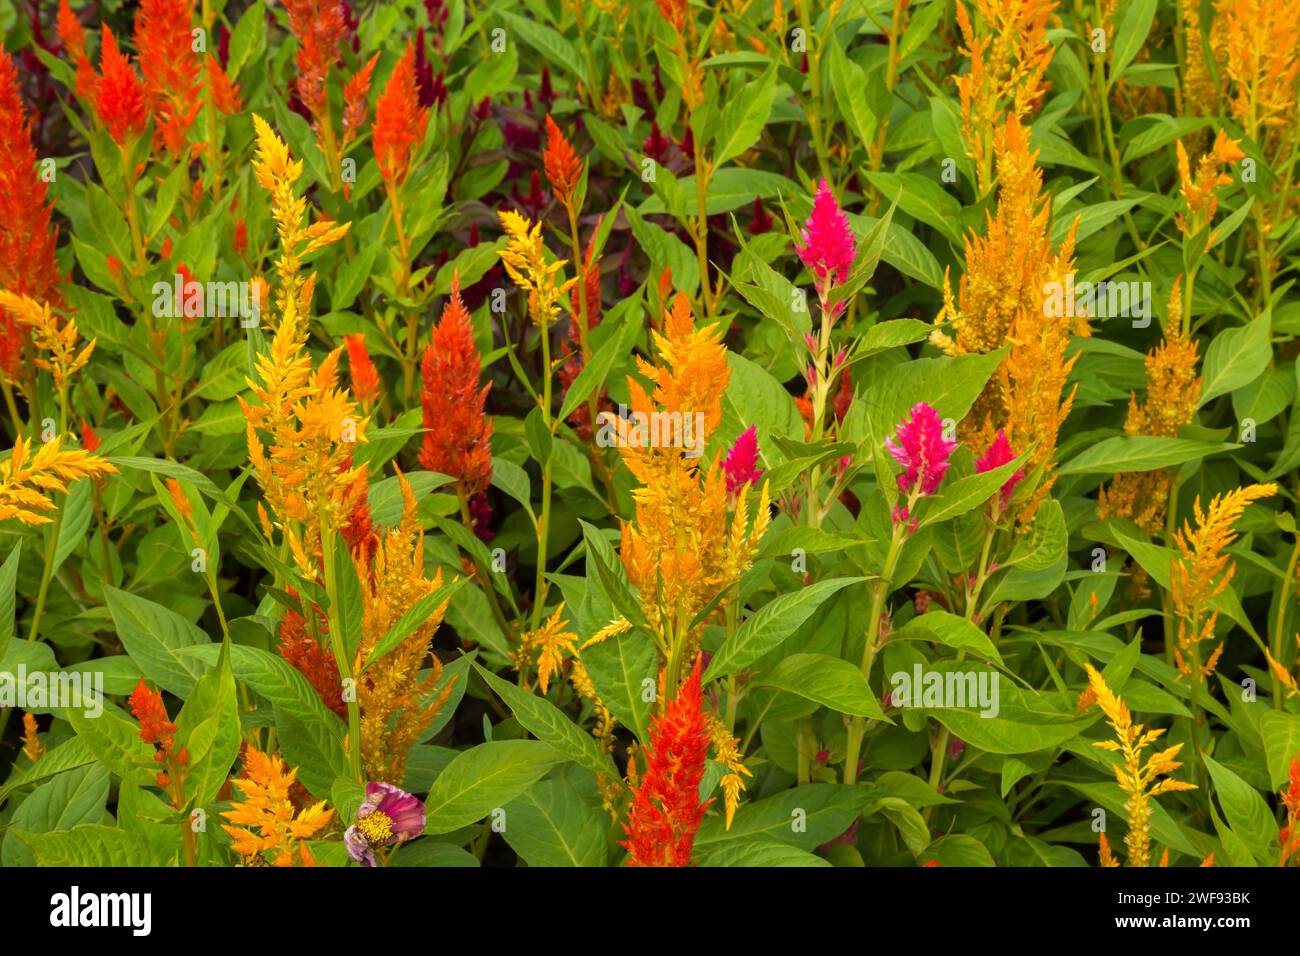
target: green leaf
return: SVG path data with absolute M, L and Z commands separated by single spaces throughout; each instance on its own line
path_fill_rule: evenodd
M 642 742 L 646 741 L 649 716 L 653 700 L 645 701 L 643 693 L 644 680 L 656 681 L 658 668 L 658 654 L 652 640 L 642 632 L 634 631 L 609 638 L 580 652 L 580 656 L 601 701 L 620 723 L 632 730 Z
M 829 64 L 832 89 L 839 111 L 849 128 L 864 146 L 871 146 L 875 136 L 877 121 L 862 93 L 867 87 L 867 78 L 861 67 L 846 56 L 836 34 L 831 33 Z
M 17 809 L 7 823 L 11 829 L 32 833 L 45 833 L 67 830 L 84 823 L 94 823 L 103 819 L 111 780 L 108 770 L 98 763 L 59 773 L 36 789 Z M 36 861 L 25 845 L 16 839 L 6 839 L 0 853 L 0 864 L 7 867 L 35 865 Z
M 337 715 L 327 708 L 313 687 L 299 671 L 278 655 L 252 646 L 234 645 L 230 647 L 230 660 L 234 675 L 273 704 L 282 750 L 289 764 L 299 769 L 299 778 L 312 793 L 329 793 L 335 780 L 350 773 L 343 751 L 344 725 Z M 209 644 L 188 649 L 182 655 L 205 667 L 216 666 L 221 648 L 218 644 Z
M 843 714 L 868 717 L 888 721 L 860 669 L 849 662 L 822 654 L 799 653 L 783 659 L 772 672 L 754 681 L 753 687 L 766 687 L 788 692 L 823 705 Z
M 943 610 L 933 610 L 912 620 L 891 639 L 912 639 L 911 632 L 913 628 L 926 632 L 929 637 L 957 650 L 966 651 L 981 659 L 1004 663 L 993 643 L 982 630 L 969 621 Z
M 734 634 L 729 637 L 711 660 L 704 678 L 706 682 L 722 677 L 748 666 L 778 646 L 804 623 L 829 598 L 844 587 L 866 580 L 861 577 L 843 577 L 817 582 L 792 593 L 781 595 L 747 618 Z
M 606 865 L 608 819 L 597 806 L 582 799 L 573 784 L 563 779 L 546 779 L 535 784 L 505 807 L 505 828 L 502 833 L 505 840 L 530 867 L 597 867 Z
M 602 751 L 593 737 L 551 703 L 496 676 L 478 664 L 473 664 L 481 677 L 509 708 L 521 725 L 560 755 L 595 773 L 619 779 L 610 757 Z
M 614 364 L 629 354 L 641 329 L 640 321 L 623 321 L 617 333 L 608 338 L 592 356 L 590 362 L 585 365 L 574 380 L 566 395 L 558 417 L 566 421 L 586 400 L 589 395 L 604 384 Z M 635 306 L 629 314 L 635 316 L 639 303 L 639 295 L 630 300 Z
M 693 861 L 699 867 L 829 867 L 833 865 L 829 861 L 810 852 L 787 844 L 771 841 L 758 840 L 740 844 L 730 843 L 708 844 L 701 847 L 697 845 Z
M 1198 407 L 1202 407 L 1214 398 L 1249 384 L 1262 375 L 1272 357 L 1270 342 L 1270 321 L 1266 312 L 1245 325 L 1226 329 L 1217 335 L 1207 349 L 1203 366 L 1204 376 Z
M 1085 474 L 1116 474 L 1122 472 L 1141 472 L 1157 470 L 1241 448 L 1238 444 L 1199 441 L 1177 438 L 1126 435 L 1112 437 L 1091 445 L 1058 469 L 1058 475 Z
M 1231 829 L 1248 847 L 1259 865 L 1272 865 L 1276 863 L 1278 828 L 1272 812 L 1260 794 L 1231 770 L 1204 754 L 1203 758 L 1213 780 L 1216 796 Z
M 67 718 L 72 730 L 99 762 L 124 780 L 152 784 L 157 768 L 154 758 L 155 749 L 140 738 L 138 725 L 113 707 L 105 706 L 104 712 L 97 717 L 89 717 L 79 708 L 69 708 Z
M 178 728 L 177 738 L 188 750 L 190 764 L 185 783 L 185 793 L 192 806 L 204 806 L 215 798 L 227 779 L 229 771 L 239 754 L 242 738 L 235 684 L 230 662 L 230 646 L 223 644 L 217 667 L 210 670 L 199 679 L 176 720 Z
M 426 799 L 426 834 L 448 833 L 483 819 L 495 809 L 502 808 L 527 789 L 563 758 L 545 742 L 524 740 L 488 741 L 461 753 L 438 775 Z
M 772 64 L 763 74 L 729 97 L 727 104 L 722 113 L 713 142 L 715 167 L 720 167 L 730 160 L 740 155 L 753 146 L 761 134 L 771 111 L 776 74 L 776 65 Z
M 1291 761 L 1300 755 L 1300 716 L 1282 711 L 1270 710 L 1260 717 L 1259 730 L 1264 746 L 1271 786 L 1275 790 L 1280 789 L 1287 780 Z
M 188 696 L 202 672 L 202 666 L 196 661 L 179 653 L 184 648 L 211 643 L 205 633 L 173 611 L 151 601 L 111 587 L 105 587 L 105 600 L 123 647 L 147 677 L 169 692 L 183 699 Z
M 15 593 L 18 567 L 21 558 L 22 540 L 17 539 L 3 565 L 0 565 L 0 660 L 4 659 L 10 642 L 16 633 L 16 598 Z
M 36 764 L 26 770 L 13 773 L 7 781 L 0 785 L 0 804 L 1 806 L 11 793 L 25 786 L 45 780 L 65 771 L 93 763 L 97 758 L 82 738 L 72 737 L 48 751 Z
M 729 829 L 720 816 L 709 816 L 702 823 L 697 833 L 695 847 L 702 860 L 709 853 L 717 852 L 716 845 L 744 845 L 764 841 L 784 844 L 808 851 L 844 833 L 860 813 L 870 798 L 870 791 L 864 785 L 813 784 L 796 787 L 756 801 L 741 803 Z
M 78 826 L 66 831 L 39 834 L 13 830 L 10 835 L 27 845 L 35 857 L 39 866 L 62 867 L 147 867 L 164 865 L 167 861 L 158 858 L 144 836 L 111 826 L 94 824 Z

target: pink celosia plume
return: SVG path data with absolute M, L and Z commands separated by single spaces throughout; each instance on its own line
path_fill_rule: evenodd
M 795 247 L 799 257 L 818 279 L 819 293 L 828 276 L 832 285 L 845 282 L 851 273 L 855 254 L 855 237 L 849 222 L 824 179 L 822 179 L 814 199 L 813 209 L 802 230 L 804 245 Z
M 976 473 L 981 474 L 999 467 L 1013 460 L 1016 456 L 1007 439 L 1004 431 L 1000 428 L 994 440 L 976 463 Z M 1015 471 L 1003 484 L 1000 489 L 1000 502 L 1004 507 L 1019 481 L 1024 477 L 1024 468 Z
M 922 495 L 933 495 L 950 466 L 950 455 L 956 446 L 955 442 L 945 441 L 943 437 L 943 423 L 936 410 L 921 401 L 912 407 L 909 417 L 897 426 L 895 436 L 887 440 L 886 447 L 895 460 L 906 469 L 898 478 L 901 491 L 909 496 L 918 485 Z
M 725 473 L 728 493 L 734 495 L 747 483 L 755 483 L 762 475 L 764 470 L 758 467 L 759 453 L 756 426 L 752 425 L 741 433 L 727 454 L 723 462 L 723 469 Z

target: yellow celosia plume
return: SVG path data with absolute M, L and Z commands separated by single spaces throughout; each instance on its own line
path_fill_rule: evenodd
M 1129 815 L 1129 828 L 1125 838 L 1129 866 L 1150 866 L 1150 823 L 1152 798 L 1168 792 L 1196 789 L 1195 785 L 1170 778 L 1160 779 L 1182 766 L 1175 758 L 1183 745 L 1177 744 L 1143 759 L 1142 752 L 1164 734 L 1164 729 L 1147 729 L 1141 724 L 1135 724 L 1126 703 L 1111 691 L 1102 675 L 1091 664 L 1085 663 L 1091 698 L 1103 712 L 1115 733 L 1117 740 L 1096 742 L 1093 746 L 1121 754 L 1121 760 L 1113 768 L 1118 785 L 1127 797 L 1125 808 Z M 1118 865 L 1111 855 L 1109 845 L 1103 842 L 1103 865 Z
M 107 460 L 80 449 L 61 450 L 59 436 L 41 445 L 34 456 L 30 455 L 30 444 L 21 434 L 16 440 L 9 459 L 0 463 L 0 521 L 12 518 L 29 525 L 48 524 L 52 519 L 47 513 L 57 510 L 48 493 L 66 491 L 69 483 L 78 479 L 116 473 L 118 469 Z

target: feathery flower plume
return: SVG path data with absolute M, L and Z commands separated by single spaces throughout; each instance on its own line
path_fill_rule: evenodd
M 95 84 L 95 113 L 111 137 L 120 147 L 144 133 L 149 118 L 144 90 L 139 77 L 119 48 L 115 37 L 106 24 L 102 26 L 101 73 Z
M 1038 443 L 1026 471 L 1044 473 L 1055 452 L 1056 430 L 1070 408 L 1059 400 L 1070 366 L 1063 355 L 1071 334 L 1087 335 L 1087 319 L 1048 315 L 1043 296 L 1049 282 L 1062 282 L 1072 269 L 1073 228 L 1060 248 L 1053 252 L 1050 240 L 1050 205 L 1025 127 L 1011 114 L 995 135 L 999 195 L 995 213 L 987 217 L 986 236 L 968 235 L 965 244 L 965 272 L 960 282 L 958 299 L 955 303 L 945 276 L 945 302 L 935 324 L 951 323 L 952 336 L 936 328 L 930 340 L 948 355 L 986 354 L 1012 342 L 1013 350 L 959 425 L 959 436 L 973 447 L 987 447 L 1003 427 L 1013 448 L 1028 448 Z M 1021 521 L 1030 518 L 1049 489 L 1044 483 L 1026 505 Z
M 39 525 L 48 523 L 52 520 L 48 513 L 57 509 L 49 494 L 53 492 L 65 492 L 69 483 L 82 478 L 117 473 L 117 468 L 111 463 L 82 449 L 60 450 L 61 435 L 42 444 L 34 456 L 29 458 L 29 442 L 21 434 L 16 440 L 9 458 L 0 463 L 0 521 L 14 518 L 26 525 Z
M 185 150 L 188 133 L 201 107 L 200 59 L 194 52 L 191 34 L 192 3 L 187 0 L 141 0 L 135 19 L 134 40 L 142 77 L 145 101 L 155 120 L 155 145 L 163 145 L 175 161 L 189 160 Z
M 288 17 L 290 30 L 299 43 L 296 58 L 296 87 L 299 98 L 317 126 L 328 117 L 328 92 L 325 85 L 329 72 L 338 62 L 340 44 L 347 30 L 343 0 L 284 0 L 283 4 Z
M 1226 590 L 1235 571 L 1235 564 L 1226 552 L 1237 536 L 1232 527 L 1250 503 L 1277 494 L 1278 488 L 1274 483 L 1248 485 L 1212 499 L 1207 509 L 1203 510 L 1198 496 L 1194 506 L 1196 528 L 1188 522 L 1173 536 L 1180 555 L 1170 565 L 1170 594 L 1180 623 L 1174 655 L 1180 674 L 1200 684 L 1213 674 L 1223 647 L 1222 641 L 1204 661 L 1200 651 L 1201 643 L 1213 639 L 1219 612 L 1210 609 L 1213 602 Z
M 189 754 L 183 745 L 178 751 L 175 746 L 175 737 L 178 727 L 169 718 L 160 692 L 149 688 L 142 677 L 129 698 L 129 707 L 139 724 L 138 736 L 146 743 L 154 746 L 154 760 L 164 768 L 156 774 L 156 782 L 161 789 L 169 792 L 173 807 L 178 808 L 184 805 L 183 786 L 189 763 Z
M 57 287 L 61 280 L 55 258 L 58 232 L 50 223 L 52 208 L 47 202 L 47 185 L 37 173 L 37 157 L 31 134 L 31 121 L 23 107 L 16 65 L 7 54 L 0 53 L 0 141 L 6 145 L 0 152 L 0 287 L 41 302 L 60 303 Z M 18 377 L 22 350 L 27 337 L 24 326 L 7 307 L 0 305 L 0 376 L 11 381 Z
M 634 789 L 633 803 L 623 827 L 627 838 L 621 845 L 628 850 L 627 866 L 683 867 L 690 865 L 694 839 L 705 811 L 712 801 L 700 802 L 699 789 L 705 767 L 710 739 L 709 723 L 702 709 L 701 662 L 697 656 L 691 673 L 661 714 L 653 720 L 645 753 L 647 767 Z
M 419 455 L 420 464 L 426 470 L 439 472 L 457 479 L 467 497 L 472 497 L 488 488 L 492 471 L 490 439 L 493 425 L 483 409 L 491 383 L 481 384 L 480 354 L 475 343 L 469 314 L 460 295 L 458 276 L 453 276 L 452 291 L 423 356 L 421 400 L 425 432 Z
M 719 787 L 723 790 L 725 823 L 725 828 L 729 829 L 739 803 L 740 793 L 746 790 L 744 777 L 751 777 L 753 773 L 743 764 L 743 757 L 739 749 L 740 741 L 730 733 L 721 719 L 712 713 L 706 714 L 715 755 L 716 762 L 723 766 L 727 771 L 719 781 Z
M 962 110 L 962 135 L 969 156 L 977 162 L 980 191 L 988 187 L 993 135 L 1005 115 L 1021 120 L 1037 108 L 1049 87 L 1044 78 L 1054 51 L 1047 34 L 1048 21 L 1057 4 L 1047 0 L 973 0 L 974 21 L 964 3 L 957 3 L 957 22 L 965 45 L 960 52 L 971 60 L 969 72 L 955 77 Z
M 441 662 L 429 647 L 449 604 L 445 600 L 397 645 L 370 663 L 370 658 L 396 623 L 420 600 L 438 591 L 444 585 L 440 568 L 431 580 L 425 577 L 424 541 L 415 494 L 400 470 L 397 475 L 404 506 L 400 523 L 382 531 L 372 557 L 353 557 L 361 587 L 363 612 L 361 634 L 353 670 L 357 675 L 357 696 L 361 714 L 361 752 L 364 769 L 373 779 L 402 781 L 410 750 L 450 697 L 454 680 L 434 696 L 442 672 Z M 419 674 L 426 666 L 430 669 L 422 680 Z
M 21 738 L 22 742 L 22 751 L 33 764 L 39 761 L 46 751 L 45 745 L 38 738 L 38 726 L 35 716 L 28 712 L 24 712 L 22 717 L 23 731 Z
M 524 634 L 517 649 L 513 653 L 513 659 L 516 669 L 522 673 L 531 665 L 533 657 L 537 656 L 537 684 L 543 695 L 547 694 L 551 678 L 561 673 L 565 659 L 576 655 L 577 636 L 571 632 L 563 618 L 564 604 L 561 603 L 542 627 Z M 520 683 L 527 690 L 527 681 L 525 677 Z
M 1293 858 L 1300 860 L 1300 803 L 1300 754 L 1292 758 L 1289 765 L 1288 784 L 1281 794 L 1282 803 L 1287 812 L 1287 822 L 1279 829 L 1279 842 L 1281 847 L 1278 866 L 1288 866 Z
M 328 521 L 335 529 L 344 525 L 366 494 L 365 467 L 352 468 L 351 438 L 362 442 L 368 420 L 358 415 L 356 404 L 337 380 L 342 346 L 329 353 L 315 370 L 306 348 L 314 275 L 300 276 L 300 258 L 343 237 L 350 224 L 324 220 L 305 226 L 307 200 L 294 196 L 294 184 L 302 172 L 302 163 L 293 161 L 284 143 L 257 114 L 253 115 L 258 147 L 253 169 L 260 185 L 271 194 L 271 205 L 280 241 L 280 255 L 275 264 L 280 284 L 274 296 L 278 318 L 269 351 L 258 356 L 255 368 L 257 380 L 246 380 L 256 402 L 239 399 L 247 422 L 247 441 L 251 467 L 302 571 L 316 577 L 321 550 L 321 522 Z
M 385 849 L 413 839 L 423 834 L 425 823 L 425 807 L 417 797 L 388 783 L 371 781 L 367 783 L 365 800 L 357 811 L 356 820 L 345 832 L 344 841 L 350 857 L 368 867 L 377 866 L 376 849 Z
M 38 368 L 51 372 L 56 389 L 62 392 L 73 376 L 87 364 L 94 350 L 96 340 L 92 340 L 79 350 L 80 339 L 75 320 L 71 319 L 60 325 L 48 302 L 40 303 L 26 295 L 16 295 L 5 289 L 0 289 L 0 308 L 7 316 L 11 316 L 21 325 L 31 330 L 33 342 L 41 354 L 36 361 Z
M 1141 724 L 1134 724 L 1128 706 L 1110 690 L 1103 676 L 1089 663 L 1085 663 L 1091 694 L 1113 729 L 1117 740 L 1094 742 L 1096 747 L 1120 754 L 1122 759 L 1113 766 L 1117 783 L 1126 796 L 1125 808 L 1129 817 L 1125 844 L 1128 854 L 1128 865 L 1132 867 L 1150 866 L 1150 831 L 1151 799 L 1164 793 L 1196 789 L 1196 785 L 1171 778 L 1159 779 L 1183 765 L 1175 759 L 1183 744 L 1177 744 L 1143 759 L 1142 752 L 1164 734 L 1164 729 L 1147 729 Z M 1110 855 L 1108 844 L 1103 850 L 1103 865 L 1112 865 L 1105 862 Z
M 1212 44 L 1221 63 L 1220 73 L 1226 85 L 1228 106 L 1233 116 L 1251 138 L 1261 146 L 1270 164 L 1281 164 L 1290 149 L 1291 130 L 1297 117 L 1297 98 L 1300 86 L 1300 0 L 1216 0 Z
M 242 794 L 243 800 L 232 801 L 231 809 L 220 814 L 234 825 L 222 824 L 222 829 L 233 838 L 232 849 L 243 858 L 244 865 L 315 866 L 316 862 L 306 841 L 317 835 L 332 819 L 334 811 L 327 809 L 324 800 L 296 812 L 289 794 L 296 780 L 297 769 L 285 769 L 284 761 L 277 755 L 267 754 L 251 746 L 246 748 L 243 760 L 243 775 L 231 781 Z
M 765 470 L 758 467 L 759 453 L 756 425 L 752 425 L 740 434 L 724 458 L 722 466 L 726 476 L 728 495 L 735 495 L 745 484 L 756 484 Z
M 279 625 L 277 649 L 281 656 L 306 678 L 326 706 L 343 719 L 348 716 L 336 660 L 327 643 L 311 634 L 302 615 L 292 610 L 286 612 Z M 309 612 L 315 615 L 315 630 L 318 635 L 328 635 L 328 623 L 325 615 L 317 605 L 311 603 Z
M 1190 424 L 1195 416 L 1203 379 L 1196 374 L 1198 344 L 1181 333 L 1182 304 L 1179 277 L 1174 284 L 1167 313 L 1169 318 L 1163 343 L 1147 354 L 1145 362 L 1147 391 L 1145 402 L 1139 403 L 1134 392 L 1131 396 L 1125 426 L 1125 434 L 1176 438 L 1181 428 Z M 1173 472 L 1169 468 L 1150 472 L 1117 474 L 1110 486 L 1098 490 L 1098 516 L 1103 519 L 1114 517 L 1130 519 L 1153 536 L 1164 527 Z
M 373 77 L 374 70 L 379 58 L 377 51 L 345 84 L 343 94 L 343 149 L 359 135 L 360 130 L 365 124 L 369 109 L 368 96 Z
M 544 167 L 548 182 L 559 200 L 567 207 L 573 207 L 574 196 L 582 174 L 583 166 L 582 162 L 549 113 L 546 118 L 546 145 L 543 155 Z
M 344 338 L 348 356 L 350 381 L 352 394 L 361 404 L 364 410 L 368 410 L 378 398 L 381 383 L 378 371 L 369 353 L 364 333 L 358 333 Z
M 804 245 L 795 247 L 800 259 L 814 275 L 817 291 L 824 308 L 828 302 L 831 287 L 848 281 L 856 254 L 854 232 L 824 178 L 819 183 L 812 210 L 801 231 Z M 843 307 L 840 302 L 837 312 Z
M 215 57 L 208 57 L 206 63 L 207 80 L 214 104 L 219 112 L 228 117 L 242 111 L 243 105 L 239 95 L 240 85 L 236 83 Z
M 1199 158 L 1193 175 L 1185 148 L 1180 140 L 1175 143 L 1182 195 L 1187 205 L 1187 216 L 1180 212 L 1175 217 L 1176 224 L 1184 235 L 1193 236 L 1210 224 L 1217 209 L 1218 200 L 1215 192 L 1218 187 L 1232 184 L 1232 177 L 1220 171 L 1220 166 L 1230 165 L 1244 158 L 1239 142 L 1228 137 L 1225 131 L 1220 129 L 1210 150 Z
M 725 595 L 748 567 L 769 521 L 768 487 L 764 482 L 752 528 L 749 522 L 750 485 L 740 486 L 729 521 L 726 475 L 717 455 L 707 469 L 682 446 L 661 442 L 652 448 L 648 437 L 633 430 L 619 448 L 624 461 L 641 486 L 634 491 L 635 519 L 623 524 L 621 556 L 631 582 L 639 589 L 646 618 L 661 640 L 661 652 L 672 643 L 678 645 L 676 660 L 689 660 L 697 648 L 704 623 L 694 624 L 696 616 L 719 595 Z M 702 435 L 694 436 L 701 448 L 722 419 L 721 399 L 731 376 L 717 324 L 696 329 L 688 298 L 679 293 L 666 319 L 664 332 L 652 335 L 661 362 L 657 367 L 638 357 L 639 372 L 655 385 L 650 395 L 638 380 L 628 378 L 631 409 L 639 421 L 650 421 L 652 415 L 680 416 L 682 422 L 702 421 Z M 611 416 L 603 416 L 602 430 L 614 428 Z
M 1003 429 L 999 429 L 993 442 L 976 462 L 976 473 L 981 474 L 993 470 L 1014 460 L 1016 455 L 1009 442 Z M 1024 476 L 1023 468 L 1015 471 L 1003 484 L 1000 489 L 999 507 L 1005 507 L 1017 485 Z
M 578 279 L 564 280 L 563 269 L 568 260 L 560 259 L 548 264 L 541 233 L 543 224 L 540 220 L 534 225 L 514 210 L 498 213 L 507 238 L 507 244 L 500 257 L 510 278 L 527 294 L 529 314 L 533 322 L 544 329 L 559 317 L 559 304 Z
M 420 105 L 414 69 L 414 50 L 409 41 L 405 53 L 394 69 L 384 90 L 377 101 L 373 126 L 373 147 L 381 175 L 394 188 L 402 184 L 408 175 L 412 156 L 424 139 L 430 110 Z
M 896 426 L 895 436 L 886 439 L 886 450 L 905 469 L 898 477 L 899 491 L 910 498 L 934 495 L 950 466 L 950 457 L 957 443 L 943 439 L 943 423 L 936 410 L 924 402 L 918 402 L 911 410 L 908 417 Z M 910 520 L 910 508 L 901 501 L 896 507 L 894 518 L 896 524 Z
M 966 269 L 960 285 L 959 308 L 945 282 L 945 302 L 935 324 L 950 320 L 953 337 L 937 329 L 930 339 L 948 355 L 985 354 L 1010 343 L 1011 351 L 959 427 L 959 435 L 973 447 L 988 447 L 1002 428 L 1012 448 L 1033 449 L 1025 470 L 1036 481 L 1035 490 L 1018 509 L 1017 524 L 1026 528 L 1055 481 L 1051 474 L 1058 432 L 1072 405 L 1073 393 L 1065 394 L 1066 381 L 1076 359 L 1064 357 L 1071 335 L 1088 335 L 1087 318 L 1048 308 L 1044 298 L 1050 288 L 1062 288 L 1073 269 L 1074 225 L 1059 248 L 1053 251 L 1050 239 L 1050 203 L 1042 188 L 1042 174 L 1029 147 L 1029 134 L 1013 113 L 994 135 L 999 187 L 996 213 L 989 216 L 985 237 L 970 236 L 966 242 Z

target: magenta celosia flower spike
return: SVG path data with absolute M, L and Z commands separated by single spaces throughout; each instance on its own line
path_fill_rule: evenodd
M 950 465 L 950 456 L 957 443 L 943 440 L 943 423 L 935 409 L 923 401 L 913 406 L 908 418 L 898 425 L 895 436 L 887 440 L 886 447 L 894 459 L 906 469 L 898 478 L 901 491 L 909 496 L 918 485 L 920 495 L 931 495 L 936 491 Z
M 815 195 L 813 209 L 802 230 L 804 245 L 795 247 L 799 257 L 818 279 L 819 294 L 828 291 L 829 285 L 845 282 L 851 273 L 856 252 L 854 234 L 849 222 L 823 177 Z
M 981 474 L 999 467 L 1013 460 L 1016 456 L 1007 439 L 1004 430 L 999 429 L 994 441 L 976 463 L 976 473 Z M 1000 505 L 1005 506 L 1019 481 L 1024 477 L 1024 468 L 1015 471 L 1002 485 L 1000 491 Z
M 756 426 L 752 425 L 742 432 L 728 452 L 723 462 L 723 469 L 725 473 L 728 493 L 735 496 L 746 483 L 756 483 L 765 470 L 758 468 L 759 454 Z

